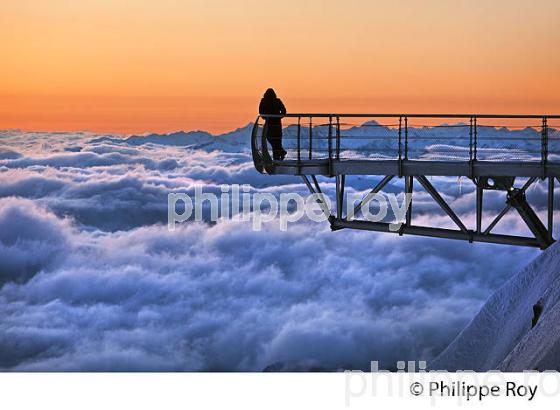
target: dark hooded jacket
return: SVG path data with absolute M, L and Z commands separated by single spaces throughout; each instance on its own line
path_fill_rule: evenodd
M 259 107 L 259 114 L 277 114 L 282 115 L 286 114 L 286 109 L 284 105 L 281 100 L 277 97 L 275 93 L 272 89 L 268 89 L 261 100 Z M 281 118 L 271 118 L 266 120 L 269 126 L 281 126 Z

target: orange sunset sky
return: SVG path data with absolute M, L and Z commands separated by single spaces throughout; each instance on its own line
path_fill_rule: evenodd
M 199 129 L 220 132 L 241 126 L 255 119 L 259 98 L 267 87 L 274 87 L 291 112 L 429 112 L 560 113 L 560 0 L 433 1 L 303 0 L 199 0 L 2 0 L 0 7 L 0 129 L 17 128 L 28 130 L 90 130 L 100 132 L 133 133 Z

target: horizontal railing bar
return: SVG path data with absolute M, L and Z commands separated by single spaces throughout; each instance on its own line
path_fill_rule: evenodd
M 540 115 L 534 114 L 454 114 L 398 114 L 382 113 L 374 114 L 352 113 L 343 114 L 327 113 L 289 113 L 284 115 L 274 114 L 260 114 L 261 117 L 265 118 L 269 118 L 312 117 L 322 117 L 363 118 L 373 117 L 382 118 L 397 118 L 401 117 L 416 118 L 469 118 L 473 117 L 495 119 L 540 119 L 544 118 L 553 119 L 560 119 L 560 115 L 552 115 L 544 114 Z

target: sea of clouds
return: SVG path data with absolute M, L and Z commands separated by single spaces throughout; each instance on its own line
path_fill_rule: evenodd
M 215 223 L 190 222 L 178 225 L 171 233 L 167 228 L 167 195 L 171 192 L 192 193 L 198 184 L 208 192 L 219 193 L 221 184 L 248 184 L 253 192 L 307 192 L 304 183 L 296 177 L 260 175 L 254 170 L 248 150 L 249 127 L 216 137 L 203 132 L 127 137 L 86 133 L 27 133 L 16 131 L 0 131 L 0 368 L 6 370 L 90 370 L 94 371 L 217 370 L 235 371 L 368 369 L 371 360 L 378 360 L 383 368 L 395 368 L 397 360 L 429 360 L 442 351 L 471 319 L 491 293 L 538 254 L 538 250 L 348 230 L 331 232 L 328 225 L 302 220 L 282 232 L 278 223 L 267 223 L 262 231 L 253 231 L 251 223 L 223 219 Z M 470 182 L 441 177 L 432 181 L 464 221 L 473 222 L 474 192 Z M 420 191 L 414 198 L 414 223 L 453 226 L 428 195 Z M 502 232 L 527 233 L 512 210 L 499 225 Z M 349 189 L 365 193 L 379 178 L 349 178 Z M 504 207 L 504 199 L 497 194 L 486 197 L 485 207 L 496 214 Z M 535 185 L 528 193 L 536 207 L 544 205 L 543 185 Z M 321 180 L 325 193 L 333 195 L 334 180 Z M 402 182 L 396 180 L 387 187 L 387 192 L 399 192 Z

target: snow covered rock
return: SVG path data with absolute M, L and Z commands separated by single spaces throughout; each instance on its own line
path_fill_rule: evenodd
M 492 295 L 476 316 L 447 348 L 429 364 L 429 369 L 454 371 L 461 370 L 488 371 L 496 369 L 506 371 L 541 370 L 560 370 L 560 243 L 556 242 L 513 277 Z M 534 309 L 539 311 L 542 305 L 542 313 L 536 319 Z M 538 319 L 532 328 L 534 320 Z

